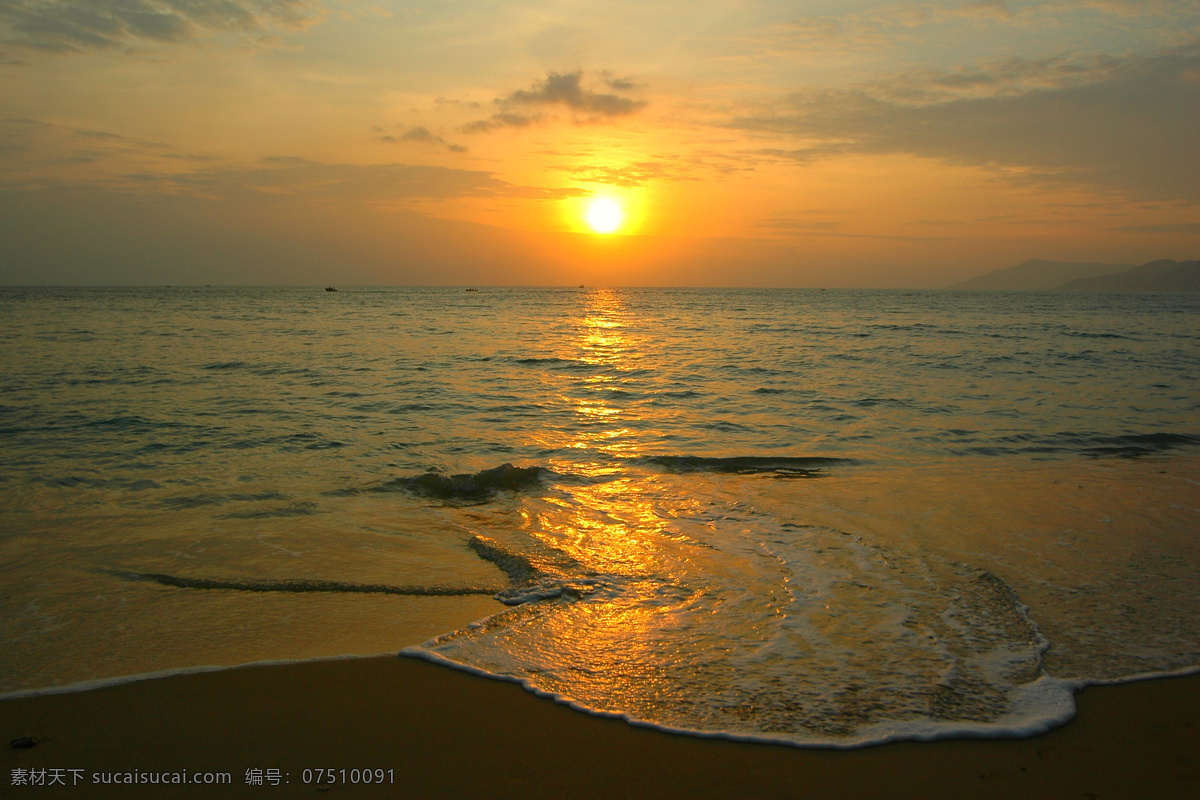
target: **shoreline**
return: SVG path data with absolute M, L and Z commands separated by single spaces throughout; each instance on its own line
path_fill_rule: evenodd
M 83 690 L 0 699 L 5 741 L 33 735 L 42 741 L 30 748 L 5 748 L 4 796 L 35 790 L 85 797 L 248 797 L 266 791 L 282 796 L 337 794 L 341 796 L 514 797 L 534 792 L 569 793 L 572 798 L 649 797 L 910 797 L 1181 798 L 1200 797 L 1200 674 L 1150 678 L 1127 683 L 1088 686 L 1076 693 L 1077 718 L 1047 733 L 1020 739 L 951 738 L 928 742 L 899 742 L 853 749 L 819 749 L 669 733 L 577 711 L 507 681 L 490 680 L 417 659 L 385 656 L 243 666 L 140 679 Z M 229 785 L 108 785 L 91 783 L 99 773 L 179 772 L 229 772 Z M 82 770 L 75 786 L 13 787 L 14 769 Z M 384 785 L 317 784 L 315 770 L 383 770 Z M 281 786 L 246 784 L 251 769 L 280 771 Z

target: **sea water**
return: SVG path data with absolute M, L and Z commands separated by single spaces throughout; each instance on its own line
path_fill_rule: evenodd
M 586 710 L 676 731 L 823 746 L 851 746 L 899 738 L 1032 734 L 1069 718 L 1080 685 L 1200 666 L 1200 297 L 1193 295 L 638 289 L 284 288 L 8 288 L 0 292 L 0 693 L 205 666 L 397 651 L 517 682 Z

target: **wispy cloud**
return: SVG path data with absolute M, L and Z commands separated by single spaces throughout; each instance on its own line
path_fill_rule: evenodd
M 412 143 L 442 147 L 456 153 L 463 153 L 467 151 L 465 147 L 449 142 L 441 136 L 433 133 L 423 126 L 416 126 L 408 129 L 397 137 L 383 131 L 383 129 L 376 128 L 380 140 L 393 143 Z
M 730 120 L 731 127 L 797 141 L 797 146 L 759 149 L 754 155 L 809 162 L 847 153 L 910 154 L 956 164 L 994 167 L 1016 182 L 1081 184 L 1138 196 L 1200 201 L 1200 152 L 1194 144 L 1200 125 L 1200 45 L 1154 56 L 1093 59 L 1086 62 L 1005 60 L 969 71 L 909 73 L 888 84 L 871 84 L 840 90 L 797 92 L 759 110 Z
M 501 197 L 550 200 L 586 194 L 582 189 L 555 189 L 514 185 L 487 172 L 426 165 L 392 164 L 355 165 L 322 163 L 294 157 L 270 157 L 247 167 L 232 166 L 181 173 L 146 173 L 120 176 L 128 187 L 180 192 L 218 198 L 254 196 L 260 199 L 283 198 L 323 201 L 329 199 L 386 202 L 419 199 L 443 199 L 469 197 Z
M 979 0 L 951 3 L 928 0 L 906 0 L 902 2 L 877 4 L 836 14 L 798 16 L 778 24 L 761 40 L 761 46 L 773 52 L 791 52 L 809 54 L 889 49 L 920 41 L 937 29 L 956 25 L 961 31 L 1004 25 L 1019 30 L 1062 26 L 1064 16 L 1086 12 L 1094 26 L 1126 27 L 1131 19 L 1164 21 L 1192 19 L 1200 10 L 1198 0 Z
M 840 222 L 832 220 L 802 219 L 783 217 L 775 217 L 757 222 L 757 227 L 768 230 L 779 232 L 808 234 L 819 233 L 827 233 L 837 231 L 841 226 Z
M 594 123 L 634 114 L 645 107 L 646 102 L 612 93 L 601 93 L 585 88 L 582 83 L 583 70 L 567 73 L 548 72 L 545 79 L 536 82 L 528 89 L 520 89 L 493 100 L 493 104 L 498 110 L 487 119 L 478 120 L 465 125 L 462 130 L 469 133 L 482 133 L 505 127 L 527 127 L 546 118 L 545 107 L 564 108 L 571 112 L 575 123 Z M 630 81 L 610 79 L 605 80 L 611 88 L 631 89 L 635 88 Z
M 776 218 L 759 222 L 756 227 L 779 235 L 800 238 L 861 239 L 903 242 L 930 242 L 951 241 L 957 238 L 953 236 L 883 234 L 842 231 L 837 223 L 825 221 L 810 221 Z
M 315 0 L 1 0 L 0 5 L 0 43 L 47 51 L 70 52 L 99 49 L 118 49 L 137 43 L 175 43 L 193 40 L 205 32 L 262 32 L 267 26 L 301 27 L 319 18 L 319 6 Z
M 652 181 L 696 180 L 696 178 L 685 174 L 679 169 L 657 161 L 634 162 L 622 166 L 600 165 L 557 166 L 558 170 L 569 174 L 577 181 L 588 183 L 596 183 L 630 188 L 640 186 Z
M 1126 232 L 1153 234 L 1168 234 L 1173 233 L 1200 234 L 1200 222 L 1189 222 L 1185 223 L 1148 224 L 1138 225 L 1128 225 L 1116 227 L 1115 230 Z
M 839 14 L 799 17 L 776 26 L 771 47 L 798 48 L 806 52 L 858 50 L 894 46 L 912 38 L 919 28 L 956 21 L 982 19 L 1013 21 L 1015 17 L 1033 12 L 1027 7 L 1015 11 L 1006 0 L 978 0 L 951 5 L 932 2 L 903 2 L 879 5 Z
M 69 127 L 28 118 L 0 118 L 0 152 L 12 153 L 8 169 L 0 169 L 0 186 L 16 190 L 93 187 L 110 191 L 150 195 L 190 195 L 218 199 L 294 200 L 323 202 L 332 200 L 383 203 L 413 200 L 482 197 L 551 200 L 590 194 L 581 188 L 547 188 L 514 184 L 486 171 L 397 163 L 369 164 L 328 163 L 289 156 L 274 156 L 246 162 L 176 151 L 162 143 L 101 130 Z M 399 138 L 414 142 L 439 144 L 440 138 L 422 128 L 410 128 Z

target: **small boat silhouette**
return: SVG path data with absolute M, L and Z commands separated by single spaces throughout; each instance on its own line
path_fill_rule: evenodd
M 336 292 L 338 291 L 335 287 L 329 286 L 325 287 L 325 292 Z

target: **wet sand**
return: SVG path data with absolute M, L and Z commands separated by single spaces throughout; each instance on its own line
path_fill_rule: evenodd
M 525 797 L 614 798 L 1189 798 L 1200 798 L 1200 675 L 1086 689 L 1078 696 L 1079 714 L 1073 722 L 1048 734 L 1025 740 L 951 740 L 928 743 L 902 743 L 849 751 L 811 750 L 672 735 L 582 714 L 504 682 L 488 680 L 409 658 L 378 658 L 250 667 L 153 679 L 81 692 L 0 701 L 0 733 L 6 742 L 21 736 L 38 736 L 37 746 L 15 749 L 5 745 L 0 797 L 300 797 L 510 798 Z M 95 785 L 95 773 L 175 772 L 230 772 L 229 786 Z M 316 784 L 317 770 L 382 770 L 385 785 Z M 14 770 L 58 769 L 68 786 L 13 787 Z M 266 785 L 247 785 L 247 770 L 262 770 Z M 279 769 L 281 785 L 272 787 L 267 774 Z

